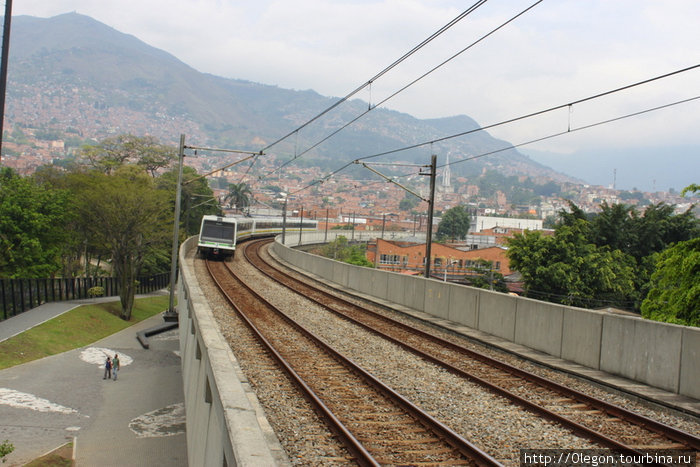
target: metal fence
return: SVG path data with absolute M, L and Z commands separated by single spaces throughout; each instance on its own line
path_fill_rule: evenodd
M 89 278 L 31 279 L 0 279 L 0 320 L 4 320 L 47 302 L 92 298 L 88 291 L 94 287 L 102 287 L 103 293 L 99 296 L 119 296 L 120 288 L 117 279 L 113 277 L 101 277 Z M 136 293 L 141 294 L 153 292 L 169 286 L 170 272 L 139 278 Z

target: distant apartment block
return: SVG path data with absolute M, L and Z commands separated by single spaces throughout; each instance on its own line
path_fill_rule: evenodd
M 471 219 L 469 231 L 471 233 L 475 233 L 498 228 L 505 228 L 525 230 L 543 230 L 543 220 L 539 219 L 507 218 L 501 217 L 475 216 Z

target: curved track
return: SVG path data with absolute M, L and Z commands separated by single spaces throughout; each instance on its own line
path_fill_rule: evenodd
M 609 448 L 639 454 L 647 450 L 672 449 L 700 450 L 700 438 L 630 411 L 571 389 L 562 385 L 512 366 L 389 318 L 327 292 L 307 282 L 303 282 L 271 265 L 262 258 L 258 250 L 270 240 L 252 243 L 246 250 L 246 256 L 250 262 L 275 281 L 280 283 L 331 311 L 402 346 L 406 349 L 455 373 L 471 380 L 509 399 L 520 406 L 569 428 L 578 434 Z
M 357 463 L 363 465 L 499 465 L 494 459 L 398 394 L 330 347 L 262 298 L 243 282 L 224 262 L 206 262 L 210 273 L 229 302 L 301 390 L 345 445 Z

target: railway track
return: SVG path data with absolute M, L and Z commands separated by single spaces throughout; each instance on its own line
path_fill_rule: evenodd
M 438 421 L 327 345 L 320 339 L 287 316 L 256 293 L 223 262 L 206 262 L 210 274 L 231 305 L 304 394 L 340 439 L 359 465 L 500 465 L 497 461 Z
M 251 252 L 246 251 L 247 258 L 269 277 L 342 317 L 391 341 L 420 356 L 484 387 L 543 417 L 550 419 L 605 447 L 629 453 L 640 454 L 649 451 L 667 449 L 700 451 L 700 438 L 604 401 L 600 400 L 471 350 L 366 309 L 293 277 L 272 266 L 261 258 L 257 251 L 265 242 L 254 242 L 250 246 Z

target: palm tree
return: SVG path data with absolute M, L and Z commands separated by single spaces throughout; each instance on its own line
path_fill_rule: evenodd
M 234 184 L 229 184 L 228 192 L 224 198 L 224 201 L 228 203 L 228 208 L 237 208 L 242 212 L 243 208 L 248 207 L 252 198 L 252 193 L 250 187 L 245 183 Z

